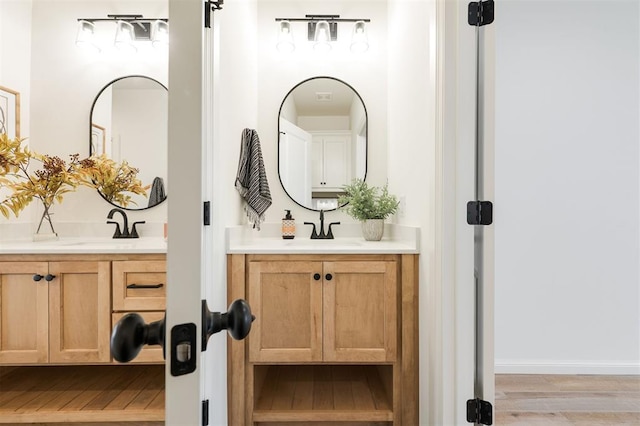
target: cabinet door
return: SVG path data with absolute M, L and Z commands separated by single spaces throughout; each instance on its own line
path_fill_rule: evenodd
M 323 151 L 323 141 L 321 137 L 314 135 L 312 141 L 311 162 L 312 188 L 316 190 L 320 190 L 324 188 Z
M 323 142 L 324 187 L 328 189 L 339 189 L 348 182 L 347 165 L 348 167 L 348 136 L 324 136 Z
M 249 262 L 249 277 L 248 286 L 249 302 L 256 317 L 249 337 L 249 358 L 251 362 L 291 362 L 320 361 L 322 357 L 322 281 L 321 277 L 322 263 L 309 261 L 262 261 L 264 262 Z
M 396 263 L 392 261 L 359 261 L 355 262 L 324 262 L 324 320 L 323 325 L 324 347 L 324 361 L 333 362 L 386 362 L 395 361 L 397 349 L 397 280 Z
M 48 282 L 43 279 L 34 282 L 33 276 L 37 274 L 44 276 L 48 273 L 48 262 L 0 262 L 0 363 L 46 363 L 48 359 Z
M 49 262 L 49 273 L 56 277 L 49 283 L 50 314 L 49 319 L 50 345 L 50 363 L 92 362 L 110 362 L 109 346 L 111 325 L 110 292 L 111 274 L 109 261 L 75 261 L 73 262 Z

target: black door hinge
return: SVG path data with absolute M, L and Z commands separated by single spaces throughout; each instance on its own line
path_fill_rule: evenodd
M 488 425 L 492 425 L 492 412 L 493 408 L 491 403 L 477 398 L 476 399 L 467 400 L 467 422 L 477 424 Z
M 494 21 L 494 0 L 488 0 L 487 1 L 471 2 L 468 6 L 468 21 L 469 25 L 476 26 L 481 26 L 485 25 L 490 24 Z
M 205 28 L 211 28 L 211 15 L 214 11 L 223 9 L 224 0 L 218 0 L 216 1 L 205 1 L 204 5 L 205 9 L 204 17 L 205 21 L 204 24 Z
M 207 426 L 209 423 L 209 401 L 208 399 L 202 401 L 202 424 L 203 426 Z
M 205 201 L 203 204 L 203 222 L 204 226 L 209 226 L 211 223 L 211 216 L 210 201 Z
M 493 209 L 492 203 L 489 201 L 471 201 L 467 203 L 467 223 L 470 225 L 491 225 L 493 221 L 493 217 L 492 213 Z

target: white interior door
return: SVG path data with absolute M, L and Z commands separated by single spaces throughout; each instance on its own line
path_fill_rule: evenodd
M 279 172 L 281 181 L 291 198 L 304 206 L 312 208 L 311 170 L 311 148 L 312 138 L 311 134 L 302 129 L 285 119 L 280 118 L 279 125 Z
M 207 279 L 203 265 L 207 251 L 203 221 L 203 197 L 207 172 L 206 152 L 205 109 L 204 48 L 205 38 L 203 2 L 199 0 L 169 0 L 169 17 L 171 24 L 169 60 L 169 120 L 168 175 L 174 188 L 178 188 L 168 202 L 168 223 L 167 278 L 168 282 L 166 310 L 166 425 L 201 425 L 202 421 L 203 379 L 206 368 L 201 363 L 201 304 Z M 196 329 L 195 348 L 190 349 L 190 356 L 195 357 L 195 371 L 189 374 L 175 376 L 171 374 L 172 354 L 172 329 L 183 324 L 194 324 Z

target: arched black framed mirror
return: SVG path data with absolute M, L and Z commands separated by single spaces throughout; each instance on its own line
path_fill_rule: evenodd
M 288 92 L 281 105 L 278 116 L 278 170 L 280 181 L 287 195 L 299 205 L 310 210 L 333 210 L 338 208 L 338 198 L 343 192 L 341 187 L 355 178 L 366 179 L 367 161 L 368 118 L 365 105 L 361 97 L 353 87 L 341 80 L 331 77 L 313 77 L 299 83 Z
M 119 162 L 125 161 L 139 170 L 138 175 L 144 186 L 149 186 L 146 196 L 133 194 L 130 203 L 124 207 L 100 193 L 102 197 L 112 205 L 129 210 L 143 210 L 158 205 L 166 199 L 167 172 L 168 167 L 167 154 L 168 135 L 167 131 L 168 107 L 168 90 L 163 84 L 152 78 L 140 75 L 132 75 L 115 79 L 103 87 L 96 97 L 91 107 L 90 120 L 89 154 L 105 154 L 114 161 Z

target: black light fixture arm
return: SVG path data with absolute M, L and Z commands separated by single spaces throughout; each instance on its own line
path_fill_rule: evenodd
M 131 23 L 138 23 L 136 22 L 145 23 L 151 23 L 157 21 L 162 21 L 167 22 L 170 20 L 167 18 L 144 18 L 143 15 L 122 15 L 108 14 L 106 18 L 77 18 L 77 21 L 85 21 L 93 23 L 96 22 L 110 22 L 123 21 Z
M 276 22 L 284 21 L 295 22 L 315 22 L 319 21 L 336 22 L 357 22 L 361 21 L 366 22 L 371 22 L 371 20 L 367 18 L 340 18 L 340 15 L 305 15 L 305 18 L 275 18 Z

